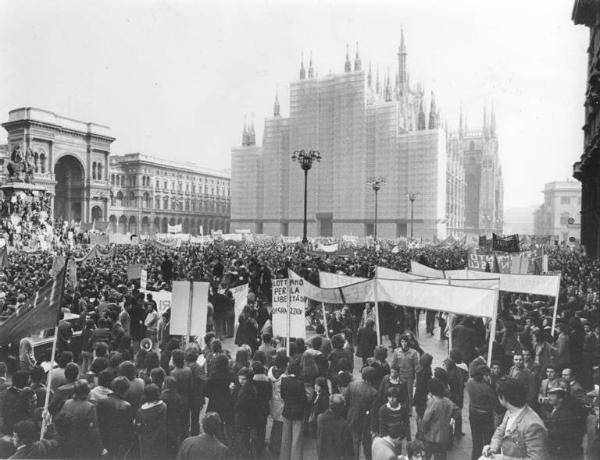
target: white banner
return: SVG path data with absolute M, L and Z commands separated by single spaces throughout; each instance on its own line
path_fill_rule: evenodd
M 430 278 L 439 278 L 444 279 L 444 271 L 434 269 L 421 264 L 413 260 L 410 266 L 410 273 L 416 275 L 422 276 Z
M 274 279 L 272 282 L 273 304 L 272 311 L 272 317 L 273 335 L 277 337 L 284 337 L 305 338 L 305 306 L 306 298 L 301 294 L 302 287 L 306 282 L 301 278 L 298 277 L 294 279 Z M 289 318 L 289 324 L 290 330 L 288 334 L 288 302 L 290 307 Z M 289 283 L 289 295 L 288 292 L 288 281 Z
M 182 231 L 182 224 L 179 224 L 175 225 L 168 225 L 168 233 L 181 233 Z
M 319 243 L 317 247 L 318 250 L 328 253 L 332 253 L 338 251 L 338 249 L 339 245 L 337 243 L 328 245 L 324 245 L 320 243 Z
M 167 290 L 162 290 L 157 292 L 150 292 L 154 301 L 157 303 L 157 309 L 160 316 L 166 311 L 171 308 L 172 298 L 172 292 L 166 291 Z
M 336 288 L 353 284 L 360 282 L 367 281 L 367 278 L 358 277 L 354 277 L 340 274 L 324 272 L 319 272 L 320 287 L 325 288 Z
M 191 316 L 189 332 L 193 336 L 203 337 L 206 333 L 208 307 L 207 309 L 209 283 L 205 282 L 193 282 L 193 289 L 190 293 L 190 281 L 174 281 L 173 286 L 170 331 L 171 335 L 187 335 L 189 317 Z M 192 299 L 190 305 L 190 294 L 192 294 Z M 191 307 L 191 315 L 189 310 Z
M 413 280 L 417 281 L 421 280 L 426 279 L 425 277 L 409 273 L 406 273 L 398 271 L 383 267 L 376 267 L 375 276 L 377 278 L 383 279 L 402 280 Z
M 243 235 L 240 233 L 230 233 L 228 234 L 223 234 L 222 236 L 223 240 L 228 241 L 242 241 L 243 239 Z

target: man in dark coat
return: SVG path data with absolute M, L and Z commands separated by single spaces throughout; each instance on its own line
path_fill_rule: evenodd
M 97 412 L 100 435 L 104 448 L 115 458 L 123 458 L 134 441 L 133 424 L 133 413 L 132 406 L 123 398 L 129 388 L 129 380 L 125 377 L 121 376 L 114 379 L 112 383 L 113 392 L 109 394 L 107 398 L 101 399 L 97 402 Z
M 319 460 L 328 460 L 332 459 L 347 460 L 352 460 L 354 457 L 352 438 L 350 427 L 344 417 L 345 409 L 345 404 L 343 396 L 339 394 L 335 394 L 330 397 L 330 406 L 328 410 L 317 417 L 317 455 Z
M 549 402 L 553 409 L 549 417 L 545 422 L 548 432 L 548 448 L 551 460 L 568 459 L 579 459 L 583 458 L 583 453 L 582 442 L 585 431 L 585 426 L 586 414 L 575 403 L 569 402 L 566 392 L 562 387 L 558 386 L 548 390 Z
M 464 361 L 468 365 L 477 355 L 476 348 L 479 344 L 478 335 L 473 324 L 472 318 L 466 316 L 461 323 L 454 327 L 453 334 L 453 347 L 461 351 Z
M 371 367 L 366 367 L 361 370 L 362 380 L 354 381 L 350 383 L 346 394 L 347 408 L 348 408 L 347 419 L 351 429 L 353 442 L 353 447 L 355 459 L 359 458 L 361 442 L 366 460 L 371 460 L 371 443 L 370 426 L 368 414 L 377 396 L 377 391 L 372 384 L 376 374 L 375 370 Z
M 22 390 L 27 386 L 29 375 L 27 371 L 16 371 L 12 379 L 12 385 L 2 395 L 2 399 L 0 407 L 0 420 L 3 424 L 0 427 L 0 432 L 12 436 L 14 425 L 18 422 L 22 420 L 28 419 L 29 415 L 27 409 L 27 404 L 25 399 L 22 394 Z
M 358 333 L 357 348 L 357 356 L 362 357 L 363 366 L 367 366 L 367 359 L 374 356 L 374 350 L 377 345 L 377 334 L 374 330 L 375 322 L 372 318 L 368 318 L 364 327 L 359 329 Z
M 172 278 L 173 264 L 169 256 L 165 255 L 163 262 L 161 264 L 161 271 L 163 278 L 167 284 L 170 282 Z

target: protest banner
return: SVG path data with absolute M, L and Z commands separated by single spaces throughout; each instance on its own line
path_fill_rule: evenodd
M 186 338 L 192 336 L 204 337 L 206 333 L 208 308 L 208 291 L 209 283 L 203 282 L 175 281 L 173 285 L 171 314 L 170 331 L 171 335 L 182 335 Z
M 520 252 L 519 243 L 519 237 L 517 234 L 505 236 L 500 236 L 494 233 L 493 232 L 492 247 L 492 251 L 511 252 Z
M 172 298 L 172 292 L 166 291 L 167 290 L 163 290 L 156 292 L 151 292 L 154 301 L 156 302 L 159 315 L 161 315 L 166 311 L 171 308 Z
M 127 267 L 127 274 L 128 280 L 133 280 L 140 279 L 141 277 L 142 265 L 138 264 L 132 264 Z
M 305 338 L 305 306 L 306 298 L 300 293 L 300 289 L 304 282 L 303 279 L 276 279 L 272 281 L 273 304 L 272 311 L 273 336 L 284 337 Z
M 491 271 L 494 261 L 494 256 L 491 254 L 485 254 L 469 253 L 468 258 L 468 268 L 471 270 L 485 271 L 488 266 Z M 500 255 L 496 255 L 500 272 L 506 274 L 510 273 L 512 264 L 512 260 L 510 256 Z

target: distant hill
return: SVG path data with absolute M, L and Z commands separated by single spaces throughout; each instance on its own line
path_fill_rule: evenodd
M 537 206 L 527 206 L 525 207 L 520 207 L 505 209 L 504 212 L 504 226 L 503 230 L 504 234 L 512 234 L 516 233 L 521 234 L 533 234 L 534 223 L 533 220 L 533 214 Z

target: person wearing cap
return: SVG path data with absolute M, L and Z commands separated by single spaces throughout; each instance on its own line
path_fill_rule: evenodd
M 583 459 L 583 450 L 582 446 L 583 436 L 585 432 L 585 415 L 582 416 L 582 410 L 575 405 L 568 402 L 568 396 L 566 391 L 562 387 L 558 386 L 549 389 L 548 394 L 549 403 L 553 409 L 545 423 L 548 430 L 548 449 L 551 460 L 568 459 Z
M 373 381 L 376 377 L 376 370 L 368 366 L 361 370 L 361 380 L 351 382 L 346 392 L 347 414 L 347 419 L 352 432 L 353 446 L 355 459 L 358 460 L 360 453 L 360 448 L 362 443 L 365 459 L 371 460 L 371 439 L 369 419 L 369 412 L 377 396 L 377 391 L 373 385 Z
M 496 395 L 488 380 L 490 370 L 485 363 L 479 363 L 471 367 L 470 377 L 465 386 L 469 399 L 469 421 L 471 429 L 472 441 L 473 446 L 471 460 L 477 460 L 478 459 L 485 443 L 490 439 L 494 431 L 494 410 L 496 402 Z

